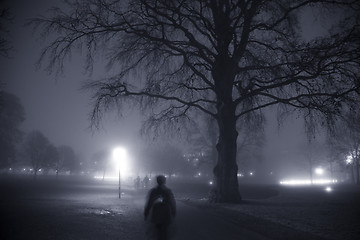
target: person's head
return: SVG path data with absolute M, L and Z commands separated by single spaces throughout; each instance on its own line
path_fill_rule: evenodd
M 161 175 L 158 175 L 156 179 L 159 186 L 160 185 L 165 185 L 166 181 L 166 180 L 165 176 Z

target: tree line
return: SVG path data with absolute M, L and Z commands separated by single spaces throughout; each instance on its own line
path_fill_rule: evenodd
M 22 123 L 25 119 L 25 111 L 18 97 L 1 89 L 0 96 L 0 169 L 15 169 L 20 166 L 30 166 L 35 179 L 40 170 L 45 172 L 50 169 L 54 169 L 57 175 L 62 171 L 68 171 L 75 172 L 80 169 L 80 162 L 72 147 L 68 146 L 62 146 L 56 147 L 44 134 L 37 130 L 25 133 L 20 128 Z

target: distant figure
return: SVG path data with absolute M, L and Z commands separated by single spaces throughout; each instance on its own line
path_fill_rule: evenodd
M 150 181 L 147 175 L 146 175 L 143 180 L 143 186 L 146 190 L 147 189 L 149 185 L 149 181 Z
M 135 189 L 139 189 L 140 187 L 140 181 L 141 181 L 139 176 L 137 176 L 137 177 L 134 181 L 134 185 Z
M 169 227 L 172 221 L 176 214 L 176 204 L 174 196 L 171 190 L 165 186 L 166 182 L 166 178 L 162 175 L 158 175 L 156 179 L 158 184 L 156 187 L 151 189 L 148 194 L 148 198 L 145 206 L 144 213 L 145 221 L 151 214 L 151 221 L 153 229 L 154 234 L 157 240 L 170 240 L 169 231 Z

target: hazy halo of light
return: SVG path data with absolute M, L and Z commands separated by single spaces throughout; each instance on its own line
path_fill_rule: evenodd
M 112 156 L 113 162 L 115 165 L 117 173 L 119 170 L 121 173 L 121 178 L 125 178 L 128 177 L 130 169 L 129 158 L 127 152 L 127 151 L 124 147 L 118 146 L 112 150 Z M 116 178 L 118 179 L 118 175 Z M 112 176 L 109 177 L 112 178 Z
M 280 184 L 283 185 L 312 185 L 310 184 L 317 185 L 330 184 L 334 184 L 338 182 L 336 179 L 317 179 L 312 181 L 309 179 L 292 179 L 290 180 L 284 180 L 280 181 Z
M 321 167 L 319 167 L 315 169 L 315 173 L 319 175 L 321 175 L 325 172 L 324 171 Z
M 328 186 L 328 187 L 325 188 L 325 191 L 328 192 L 332 192 L 333 189 L 332 188 Z

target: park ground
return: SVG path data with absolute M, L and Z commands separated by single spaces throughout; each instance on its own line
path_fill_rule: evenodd
M 243 199 L 242 204 L 209 204 L 206 198 L 210 188 L 206 183 L 170 180 L 168 185 L 173 191 L 177 201 L 178 213 L 175 221 L 171 228 L 172 239 L 177 240 L 233 240 L 238 239 L 259 240 L 304 239 L 309 240 L 342 239 L 347 240 L 360 239 L 360 192 L 358 188 L 346 185 L 334 185 L 332 192 L 326 192 L 323 187 L 297 187 L 293 188 L 274 185 L 239 184 Z M 0 239 L 107 239 L 138 240 L 147 239 L 150 227 L 149 223 L 144 221 L 143 210 L 147 189 L 135 190 L 129 185 L 124 185 L 122 189 L 122 198 L 119 200 L 117 183 L 97 180 L 71 177 L 58 179 L 41 177 L 34 182 L 30 176 L 17 177 L 0 177 L 1 200 L 0 198 L 1 222 Z

